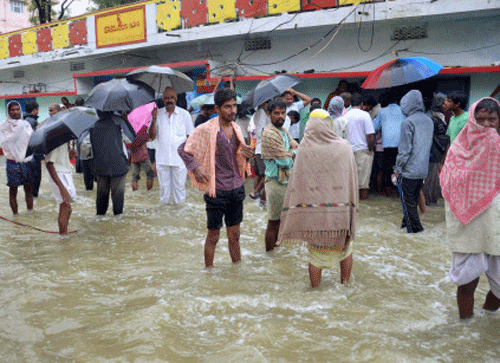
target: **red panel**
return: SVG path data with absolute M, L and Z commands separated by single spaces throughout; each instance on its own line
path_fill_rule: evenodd
M 23 55 L 22 44 L 22 38 L 21 34 L 16 34 L 9 37 L 9 56 L 12 57 L 21 56 Z
M 329 8 L 337 6 L 337 0 L 301 0 L 301 9 L 302 11 L 311 10 L 319 10 L 325 8 Z
M 235 5 L 238 10 L 238 16 L 241 17 L 249 18 L 263 16 L 267 16 L 267 6 L 268 0 L 236 0 Z M 303 1 L 307 1 L 309 0 L 305 0 Z M 310 1 L 315 1 L 311 0 Z
M 51 29 L 49 28 L 42 28 L 37 30 L 37 41 L 38 51 L 44 52 L 53 50 L 52 49 L 52 40 Z
M 207 15 L 208 11 L 207 6 L 207 0 L 191 0 L 189 1 L 185 0 L 181 2 L 180 15 L 184 21 L 184 27 L 190 27 L 207 23 Z
M 83 45 L 87 44 L 87 35 L 86 20 L 81 20 L 70 23 L 69 28 L 69 34 L 70 44 L 73 45 Z

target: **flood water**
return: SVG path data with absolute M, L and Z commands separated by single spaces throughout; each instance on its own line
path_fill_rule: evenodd
M 373 196 L 361 203 L 357 237 L 355 241 L 353 274 L 349 286 L 340 285 L 339 269 L 324 270 L 321 286 L 314 290 L 309 287 L 307 251 L 305 247 L 283 247 L 268 255 L 264 249 L 266 215 L 257 202 L 247 198 L 241 238 L 242 263 L 231 265 L 225 236 L 218 244 L 213 270 L 204 270 L 203 251 L 206 220 L 202 196 L 189 186 L 187 202 L 180 206 L 160 206 L 157 183 L 152 191 L 146 191 L 144 178 L 139 182 L 140 190 L 133 193 L 128 179 L 124 215 L 95 217 L 95 192 L 84 191 L 82 174 L 75 174 L 78 195 L 70 222 L 70 229 L 79 231 L 67 237 L 44 233 L 0 220 L 0 362 L 460 362 L 495 362 L 499 360 L 500 313 L 488 314 L 481 309 L 488 287 L 485 277 L 481 279 L 476 295 L 476 318 L 464 323 L 459 321 L 455 298 L 456 289 L 447 276 L 451 258 L 445 239 L 443 206 L 430 208 L 422 218 L 425 232 L 410 236 L 400 229 L 401 213 L 398 199 Z M 39 228 L 57 231 L 57 208 L 44 179 L 34 212 L 27 213 L 21 189 L 18 197 L 20 215 L 13 217 L 8 204 L 4 158 L 0 157 L 0 215 Z M 246 183 L 249 192 L 251 180 Z

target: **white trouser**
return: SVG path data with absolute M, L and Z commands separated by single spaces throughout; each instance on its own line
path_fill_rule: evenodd
M 186 195 L 185 185 L 187 176 L 187 171 L 185 166 L 176 166 L 158 165 L 157 163 L 157 173 L 160 189 L 160 201 L 162 205 L 167 204 L 170 199 L 170 195 L 172 194 L 174 204 L 176 204 L 185 201 Z

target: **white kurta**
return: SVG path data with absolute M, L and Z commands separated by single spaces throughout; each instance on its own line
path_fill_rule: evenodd
M 485 254 L 500 256 L 500 193 L 494 199 L 492 205 L 486 210 L 466 225 L 462 224 L 451 211 L 447 202 L 445 204 L 447 233 L 447 237 L 450 247 L 453 252 L 470 253 L 487 253 Z
M 187 173 L 185 166 L 177 151 L 178 147 L 186 140 L 188 135 L 193 131 L 194 127 L 192 119 L 189 113 L 185 110 L 176 106 L 173 113 L 170 116 L 165 108 L 159 109 L 157 117 L 156 158 L 157 172 L 160 188 L 160 198 L 161 204 L 167 204 L 172 194 L 174 204 L 184 201 L 186 197 L 185 185 Z

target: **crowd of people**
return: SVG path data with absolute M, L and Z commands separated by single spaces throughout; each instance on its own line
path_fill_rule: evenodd
M 161 204 L 185 202 L 187 175 L 194 187 L 202 192 L 207 214 L 207 235 L 204 248 L 205 266 L 212 267 L 221 228 L 226 225 L 230 256 L 233 263 L 240 261 L 240 225 L 243 220 L 243 201 L 247 194 L 243 183 L 246 177 L 254 178 L 253 190 L 248 195 L 267 209 L 267 227 L 263 242 L 267 252 L 284 243 L 301 243 L 307 245 L 309 252 L 309 274 L 312 288 L 320 285 L 322 269 L 340 264 L 342 284 L 349 280 L 353 262 L 353 248 L 360 200 L 368 199 L 370 190 L 390 197 L 394 190 L 398 191 L 402 207 L 402 226 L 409 233 L 423 232 L 418 210 L 437 205 L 438 199 L 444 196 L 448 234 L 453 253 L 451 279 L 458 286 L 457 299 L 461 319 L 472 316 L 473 298 L 479 275 L 486 272 L 491 288 L 483 308 L 496 311 L 500 305 L 500 244 L 498 227 L 500 179 L 500 105 L 495 99 L 488 98 L 478 101 L 467 111 L 468 98 L 457 91 L 447 95 L 438 93 L 428 100 L 416 89 L 390 89 L 377 97 L 372 93 L 348 92 L 348 83 L 342 80 L 323 105 L 321 100 L 290 89 L 258 106 L 244 131 L 237 123 L 238 107 L 234 86 L 218 89 L 214 96 L 214 105 L 204 105 L 195 123 L 188 111 L 178 106 L 176 89 L 167 86 L 162 95 L 163 104 L 152 109 L 150 126 L 139 131 L 134 140 L 127 139 L 122 129 L 124 114 L 97 111 L 100 120 L 78 140 L 76 149 L 67 143 L 47 154 L 25 158 L 26 147 L 32 133 L 37 127 L 38 103 L 27 103 L 24 117 L 18 102 L 8 103 L 8 119 L 1 125 L 0 142 L 5 153 L 11 210 L 18 214 L 17 189 L 23 185 L 27 209 L 31 210 L 40 185 L 41 162 L 44 158 L 51 192 L 60 207 L 58 220 L 60 234 L 67 234 L 72 202 L 76 194 L 72 176 L 71 158 L 77 157 L 88 191 L 97 180 L 96 209 L 98 216 L 106 213 L 111 195 L 114 215 L 122 214 L 124 207 L 126 176 L 132 165 L 132 191 L 138 190 L 141 170 L 146 174 L 148 191 L 157 174 Z M 67 99 L 62 105 L 54 104 L 48 109 L 51 116 L 72 105 Z M 304 108 L 309 105 L 309 112 L 304 117 Z M 83 105 L 83 99 L 77 99 L 77 105 Z

